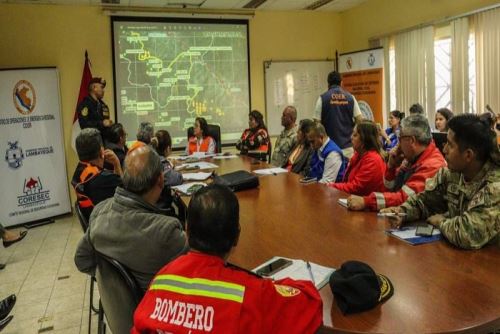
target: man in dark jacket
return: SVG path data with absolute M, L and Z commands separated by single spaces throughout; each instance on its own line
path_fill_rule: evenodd
M 95 250 L 118 261 L 130 270 L 140 287 L 145 291 L 156 272 L 172 260 L 187 250 L 186 238 L 180 222 L 176 218 L 162 215 L 156 205 L 164 185 L 163 169 L 158 155 L 151 147 L 145 146 L 130 152 L 125 161 L 125 169 L 123 177 L 123 187 L 118 187 L 114 197 L 102 202 L 96 206 L 90 218 L 90 225 L 78 246 L 75 256 L 75 264 L 81 272 L 92 274 L 95 270 L 96 265 Z

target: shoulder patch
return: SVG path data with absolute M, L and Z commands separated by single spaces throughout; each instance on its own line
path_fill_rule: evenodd
M 468 210 L 473 209 L 471 208 L 483 206 L 485 205 L 485 189 L 483 188 L 472 198 L 468 205 Z
M 88 116 L 88 107 L 85 106 L 81 111 L 81 115 L 85 117 Z
M 297 289 L 289 286 L 283 285 L 279 285 L 275 284 L 274 286 L 276 290 L 281 296 L 286 297 L 293 297 L 300 294 L 301 293 L 300 290 Z

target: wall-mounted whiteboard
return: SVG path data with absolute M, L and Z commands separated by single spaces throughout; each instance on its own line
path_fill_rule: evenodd
M 281 117 L 284 107 L 291 105 L 295 106 L 298 112 L 297 121 L 306 118 L 314 118 L 314 108 L 319 95 L 323 93 L 328 89 L 327 78 L 328 74 L 334 70 L 334 60 L 321 60 L 319 61 L 264 61 L 266 101 L 266 125 L 271 136 L 279 135 L 282 130 L 281 121 Z

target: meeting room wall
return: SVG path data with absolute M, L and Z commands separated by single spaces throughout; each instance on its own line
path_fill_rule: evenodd
M 82 73 L 85 49 L 87 49 L 92 63 L 92 72 L 94 76 L 101 76 L 107 79 L 105 101 L 114 112 L 112 69 L 112 52 L 110 20 L 109 16 L 104 15 L 99 7 L 82 6 L 32 5 L 0 4 L 0 33 L 2 37 L 2 52 L 0 52 L 0 68 L 6 68 L 44 66 L 57 66 L 59 70 L 65 146 L 68 173 L 67 178 L 71 177 L 78 159 L 70 145 L 72 122 Z M 286 59 L 324 59 L 333 57 L 336 49 L 341 47 L 341 28 L 339 15 L 334 13 L 288 12 L 267 12 L 257 11 L 255 17 L 250 20 L 250 51 L 252 107 L 264 112 L 265 103 L 264 90 L 263 61 L 269 59 L 281 60 Z M 128 130 L 132 135 L 134 130 Z
M 390 33 L 421 24 L 461 14 L 498 3 L 498 0 L 406 0 L 402 1 L 398 0 L 369 0 L 360 5 L 340 14 L 344 35 L 342 51 L 346 52 L 369 48 L 369 38 L 383 34 Z

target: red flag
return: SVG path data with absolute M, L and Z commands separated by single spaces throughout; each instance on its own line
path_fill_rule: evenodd
M 88 94 L 88 89 L 89 83 L 92 78 L 90 67 L 91 63 L 88 57 L 87 51 L 85 51 L 85 61 L 82 76 L 79 94 L 75 110 L 73 122 L 72 135 L 72 139 L 71 145 L 76 152 L 75 145 L 75 141 L 81 130 L 78 120 L 78 114 L 77 110 L 78 106 Z

